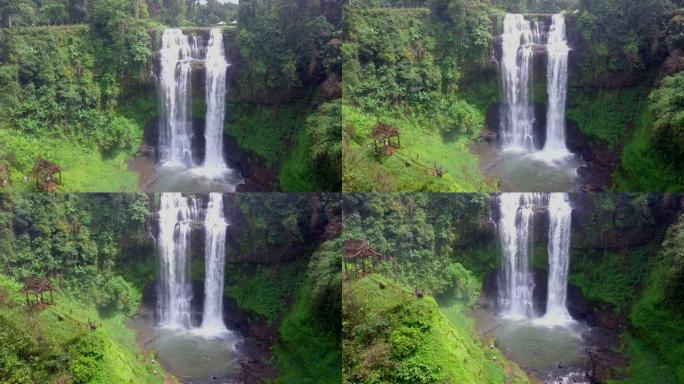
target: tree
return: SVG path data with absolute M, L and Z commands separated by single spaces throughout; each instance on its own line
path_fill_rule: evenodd
M 30 15 L 33 11 L 33 9 L 26 0 L 0 0 L 0 13 L 2 16 L 3 21 L 7 26 L 12 27 L 12 18 L 17 15 L 21 14 L 25 14 Z

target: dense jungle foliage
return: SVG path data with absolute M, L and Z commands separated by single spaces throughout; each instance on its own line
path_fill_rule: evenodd
M 491 365 L 491 354 L 484 364 L 470 343 L 477 343 L 471 320 L 463 313 L 480 300 L 485 276 L 500 268 L 498 241 L 491 217 L 496 217 L 488 196 L 479 194 L 376 194 L 348 194 L 342 199 L 345 222 L 344 239 L 365 240 L 390 260 L 379 264 L 372 275 L 360 278 L 346 271 L 343 289 L 343 345 L 345 355 L 354 356 L 344 361 L 343 378 L 347 382 L 428 382 L 469 376 L 447 363 L 454 353 L 469 351 L 472 360 L 462 369 L 485 366 L 484 371 L 493 374 L 471 378 L 472 382 L 494 382 L 498 368 Z M 621 334 L 621 351 L 628 359 L 627 367 L 616 367 L 612 383 L 671 383 L 683 381 L 681 360 L 684 343 L 682 328 L 682 294 L 679 288 L 683 283 L 681 250 L 682 238 L 682 195 L 577 194 L 571 197 L 574 206 L 570 268 L 570 282 L 579 288 L 595 310 L 606 319 L 620 319 L 616 328 Z M 433 338 L 443 316 L 452 321 L 453 332 L 470 342 L 450 342 L 451 348 L 445 351 L 441 338 Z M 548 269 L 547 236 L 535 235 L 534 267 Z M 413 293 L 416 288 L 423 289 L 431 299 L 426 303 L 418 303 Z
M 682 140 L 677 117 L 682 109 L 677 99 L 682 56 L 682 33 L 684 25 L 680 1 L 661 0 L 635 1 L 624 0 L 512 1 L 483 0 L 377 1 L 353 1 L 345 8 L 343 140 L 344 162 L 344 191 L 432 191 L 485 191 L 499 188 L 496 180 L 487 180 L 478 168 L 476 155 L 469 149 L 470 144 L 480 142 L 484 130 L 496 132 L 498 127 L 486 126 L 485 118 L 501 101 L 496 60 L 496 40 L 500 32 L 504 12 L 550 13 L 565 10 L 571 50 L 567 117 L 578 124 L 592 151 L 603 158 L 618 152 L 609 170 L 608 188 L 627 191 L 676 191 L 682 188 Z M 379 120 L 398 127 L 407 144 L 390 158 L 376 156 L 368 135 Z M 428 176 L 425 170 L 436 166 L 446 167 L 448 174 L 440 180 Z M 538 75 L 536 81 L 545 88 L 545 76 Z
M 227 91 L 226 131 L 233 135 L 255 165 L 265 167 L 275 174 L 275 189 L 302 191 L 340 190 L 341 169 L 339 88 L 341 65 L 339 50 L 340 8 L 337 2 L 317 1 L 242 2 L 238 15 L 237 5 L 206 3 L 172 1 L 164 4 L 103 0 L 85 4 L 71 3 L 63 5 L 69 15 L 62 26 L 39 26 L 43 12 L 37 9 L 35 19 L 18 17 L 14 12 L 34 5 L 12 1 L 0 11 L 7 18 L 13 15 L 14 27 L 0 29 L 0 129 L 0 162 L 13 170 L 13 190 L 32 189 L 25 179 L 38 158 L 45 157 L 64 168 L 64 190 L 113 192 L 138 190 L 137 176 L 126 164 L 142 145 L 145 126 L 160 115 L 152 65 L 161 29 L 166 25 L 206 25 L 239 17 L 237 34 L 230 33 L 232 27 L 226 28 L 228 46 L 234 54 L 235 87 Z M 204 107 L 193 104 L 193 109 L 199 117 Z M 220 12 L 225 6 L 232 12 Z
M 144 357 L 133 330 L 127 327 L 127 320 L 141 312 L 143 291 L 156 279 L 156 254 L 151 224 L 159 197 L 145 194 L 0 194 L 0 364 L 0 381 L 10 383 L 176 383 L 153 358 Z M 226 297 L 233 298 L 255 324 L 264 322 L 277 335 L 271 349 L 273 366 L 278 372 L 277 383 L 329 382 L 340 374 L 341 354 L 339 346 L 341 293 L 339 254 L 339 199 L 333 195 L 261 194 L 242 194 L 226 198 L 228 216 L 232 223 L 227 245 Z M 28 277 L 48 277 L 55 287 L 55 304 L 41 310 L 27 308 L 20 289 Z M 99 325 L 96 331 L 89 330 L 87 324 L 92 321 Z M 191 264 L 205 266 L 202 258 Z

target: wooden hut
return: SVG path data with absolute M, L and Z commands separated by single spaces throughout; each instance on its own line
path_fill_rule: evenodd
M 357 276 L 364 276 L 371 272 L 372 272 L 378 261 L 382 260 L 384 257 L 382 254 L 371 247 L 368 241 L 348 239 L 343 246 L 343 262 L 345 274 L 350 272 Z M 351 271 L 349 264 L 353 266 Z
M 11 186 L 11 174 L 10 170 L 8 166 L 4 164 L 0 164 L 0 188 L 4 188 L 9 186 L 10 184 Z
M 41 308 L 47 305 L 50 305 L 54 303 L 53 298 L 53 292 L 54 288 L 47 278 L 38 278 L 32 277 L 27 280 L 21 292 L 25 294 L 27 306 L 36 306 L 37 308 Z M 44 298 L 44 293 L 49 293 L 49 299 Z
M 370 135 L 374 140 L 376 152 L 380 154 L 390 156 L 394 154 L 397 150 L 401 148 L 400 134 L 399 130 L 395 127 L 385 123 L 379 122 L 372 131 Z
M 39 158 L 32 170 L 30 174 L 35 178 L 37 189 L 47 192 L 56 192 L 58 186 L 62 184 L 61 172 L 62 170 L 60 166 L 43 158 Z

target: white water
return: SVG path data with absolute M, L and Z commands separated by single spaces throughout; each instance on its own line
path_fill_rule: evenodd
M 192 58 L 193 53 L 198 49 L 196 44 L 191 45 L 190 40 L 180 29 L 173 28 L 164 30 L 162 37 L 162 45 L 160 51 L 160 68 L 159 81 L 161 97 L 161 111 L 159 133 L 159 152 L 161 165 L 175 167 L 189 167 L 193 165 L 191 142 L 192 126 L 190 112 L 190 89 Z
M 224 216 L 223 194 L 219 193 L 211 193 L 204 222 L 206 231 L 205 244 L 205 292 L 203 316 L 201 327 L 196 332 L 206 337 L 216 337 L 225 336 L 228 331 L 223 320 L 223 301 L 226 233 L 228 224 Z
M 228 171 L 227 166 L 223 157 L 223 139 L 225 108 L 226 80 L 226 72 L 228 65 L 225 57 L 222 30 L 214 27 L 210 32 L 210 37 L 207 48 L 206 61 L 206 85 L 205 95 L 207 108 L 206 113 L 206 119 L 205 134 L 206 144 L 205 159 L 203 165 L 204 170 L 214 175 L 219 176 Z
M 190 239 L 191 223 L 197 216 L 195 199 L 183 197 L 180 193 L 162 193 L 159 212 L 159 226 L 158 245 L 160 252 L 160 268 L 158 298 L 158 310 L 160 326 L 173 329 L 187 329 L 192 326 L 191 315 L 191 305 L 192 291 L 189 273 Z
M 552 326 L 557 325 L 564 326 L 574 322 L 566 307 L 570 252 L 572 207 L 567 193 L 551 193 L 549 199 L 548 207 L 549 213 L 549 242 L 548 246 L 549 260 L 549 268 L 547 302 L 546 312 L 543 317 L 535 321 L 535 323 Z
M 500 218 L 498 227 L 502 254 L 502 271 L 499 297 L 503 316 L 512 319 L 527 319 L 535 317 L 533 302 L 533 295 L 534 283 L 531 268 L 533 229 L 534 208 L 541 203 L 544 195 L 537 193 L 506 193 L 499 196 Z
M 567 158 L 571 155 L 566 145 L 566 123 L 565 119 L 567 92 L 568 70 L 568 57 L 570 49 L 567 42 L 564 16 L 560 13 L 552 16 L 552 23 L 549 31 L 547 49 L 548 54 L 547 71 L 547 83 L 548 103 L 546 133 L 546 142 L 540 156 L 545 159 L 557 161 Z
M 506 14 L 504 21 L 504 31 L 502 37 L 502 54 L 501 67 L 504 102 L 501 117 L 501 127 L 503 147 L 506 151 L 527 152 L 532 152 L 536 151 L 533 128 L 534 120 L 534 108 L 531 97 L 531 91 L 533 68 L 533 48 L 536 40 L 541 43 L 541 33 L 536 22 L 533 28 L 531 23 L 519 14 Z

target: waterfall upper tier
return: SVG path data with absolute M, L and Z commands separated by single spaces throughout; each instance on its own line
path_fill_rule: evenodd
M 208 37 L 184 34 L 180 28 L 164 29 L 159 56 L 160 61 L 158 79 L 161 101 L 157 148 L 157 155 L 160 166 L 160 177 L 165 182 L 155 182 L 165 187 L 151 189 L 182 191 L 184 184 L 199 184 L 196 179 L 206 179 L 207 189 L 200 186 L 200 190 L 219 191 L 234 191 L 241 179 L 237 172 L 227 165 L 224 129 L 224 121 L 226 113 L 226 75 L 229 65 L 225 52 L 223 30 L 219 28 L 210 29 Z M 205 100 L 206 108 L 203 131 L 199 134 L 196 121 L 198 116 L 192 116 L 192 97 L 201 97 Z M 205 93 L 200 96 L 193 90 L 192 81 L 203 81 Z M 195 75 L 199 70 L 204 75 L 203 79 Z M 218 182 L 220 186 L 213 186 Z
M 501 36 L 501 55 L 500 66 L 503 98 L 500 120 L 501 145 L 504 151 L 513 153 L 532 154 L 540 160 L 552 163 L 565 163 L 572 155 L 565 143 L 565 110 L 567 90 L 567 68 L 569 48 L 566 37 L 564 18 L 561 14 L 553 15 L 548 31 L 545 23 L 541 21 L 527 20 L 522 14 L 507 14 L 504 19 L 503 32 Z M 535 134 L 535 108 L 533 100 L 535 55 L 542 47 L 547 53 L 547 82 L 548 106 L 544 140 L 543 144 Z

